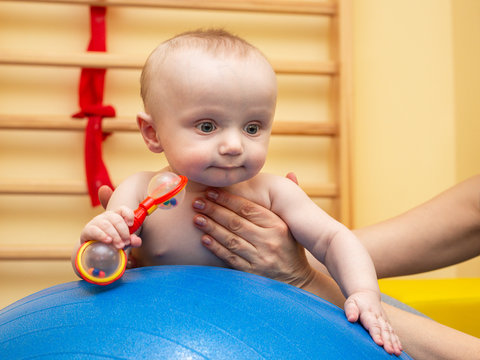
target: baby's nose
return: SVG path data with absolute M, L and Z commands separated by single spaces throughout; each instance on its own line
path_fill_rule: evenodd
M 242 153 L 243 151 L 243 145 L 242 138 L 240 134 L 232 133 L 228 133 L 223 137 L 222 141 L 219 146 L 219 153 L 222 155 L 238 155 Z

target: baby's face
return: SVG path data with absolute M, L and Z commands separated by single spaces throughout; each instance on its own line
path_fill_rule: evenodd
M 258 173 L 264 165 L 276 104 L 276 81 L 274 73 L 267 61 L 258 55 L 252 55 L 244 58 L 233 55 L 224 55 L 214 56 L 195 50 L 180 52 L 166 59 L 160 72 L 154 73 L 151 85 L 153 103 L 149 110 L 156 124 L 157 136 L 169 163 L 173 170 L 188 177 L 192 181 L 211 186 L 223 187 L 249 179 Z

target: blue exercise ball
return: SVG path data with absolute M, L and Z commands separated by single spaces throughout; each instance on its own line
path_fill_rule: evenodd
M 289 285 L 262 277 L 229 269 L 197 266 L 159 266 L 128 270 L 122 279 L 108 286 L 100 286 L 78 281 L 51 287 L 20 300 L 0 311 L 0 353 L 2 359 L 234 359 L 383 359 L 393 357 L 372 341 L 368 333 L 358 324 L 348 323 L 341 309 L 313 295 Z M 400 359 L 411 359 L 407 354 L 401 354 Z

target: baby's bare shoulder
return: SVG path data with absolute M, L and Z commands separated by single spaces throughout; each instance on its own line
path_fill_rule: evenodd
M 224 189 L 232 193 L 246 198 L 254 202 L 267 208 L 271 208 L 272 199 L 272 195 L 276 192 L 278 188 L 283 188 L 282 184 L 289 183 L 295 184 L 290 180 L 277 175 L 266 173 L 261 173 L 246 181 L 234 185 Z
M 298 188 L 297 184 L 291 180 L 285 177 L 268 173 L 260 173 L 252 179 L 251 187 L 253 186 L 268 192 L 281 190 L 285 190 L 293 188 Z
M 135 173 L 129 176 L 120 183 L 116 188 L 108 204 L 108 210 L 119 206 L 124 205 L 134 208 L 138 207 L 138 203 L 146 197 L 147 193 L 148 183 L 157 172 L 149 171 Z

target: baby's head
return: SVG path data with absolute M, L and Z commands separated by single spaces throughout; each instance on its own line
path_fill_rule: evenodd
M 262 53 L 255 47 L 243 39 L 226 31 L 219 29 L 214 29 L 210 30 L 198 30 L 181 33 L 161 43 L 149 56 L 144 66 L 141 77 L 141 95 L 147 113 L 152 102 L 156 101 L 158 94 L 156 94 L 154 82 L 156 77 L 161 75 L 162 70 L 168 70 L 164 68 L 167 64 L 164 63 L 169 57 L 173 58 L 183 52 L 208 54 L 214 57 L 230 56 L 245 59 L 249 57 L 257 57 L 262 58 L 266 61 Z
M 223 30 L 208 30 L 183 33 L 159 45 L 148 58 L 143 70 L 141 80 L 141 93 L 146 113 L 139 115 L 139 126 L 149 149 L 155 152 L 164 152 L 173 170 L 187 176 L 191 180 L 211 186 L 225 186 L 248 179 L 259 172 L 264 163 L 275 109 L 277 91 L 275 74 L 270 64 L 259 50 L 244 40 Z

